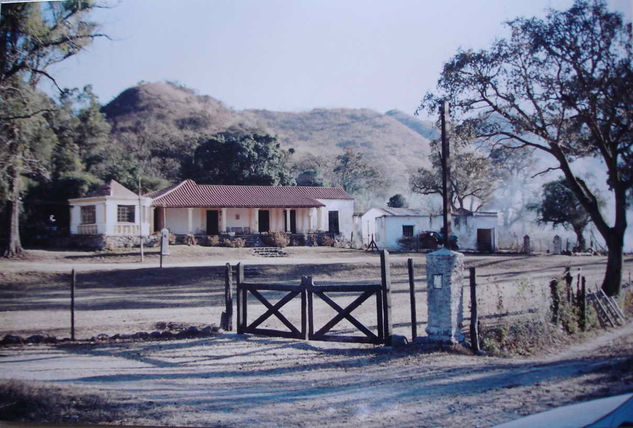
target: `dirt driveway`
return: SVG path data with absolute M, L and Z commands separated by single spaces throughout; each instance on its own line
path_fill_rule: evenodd
M 3 348 L 0 352 L 0 378 L 42 382 L 79 394 L 96 394 L 107 398 L 106 414 L 113 418 L 110 423 L 165 425 L 282 426 L 488 426 L 564 404 L 633 390 L 633 323 L 556 355 L 525 359 L 506 359 L 445 353 L 425 354 L 414 348 L 402 350 L 230 335 L 226 334 L 203 340 L 38 347 Z M 83 422 L 80 415 L 70 415 L 77 422 Z
M 0 347 L 0 379 L 23 381 L 44 391 L 61 391 L 83 395 L 91 393 L 105 398 L 105 419 L 83 421 L 134 424 L 168 425 L 359 426 L 488 426 L 560 405 L 633 390 L 633 323 L 605 334 L 585 337 L 585 343 L 549 355 L 527 358 L 497 358 L 445 353 L 426 353 L 415 345 L 403 349 L 289 340 L 225 334 L 203 339 L 110 343 Z M 68 334 L 68 270 L 72 265 L 79 271 L 78 314 L 79 338 L 101 333 L 150 331 L 158 320 L 197 324 L 218 323 L 222 309 L 223 291 L 222 264 L 240 259 L 248 265 L 247 276 L 264 281 L 296 281 L 302 274 L 312 274 L 317 282 L 375 281 L 379 274 L 377 255 L 327 249 L 312 253 L 300 249 L 283 259 L 261 259 L 242 248 L 218 254 L 208 252 L 214 249 L 175 249 L 168 268 L 157 270 L 155 254 L 147 256 L 145 265 L 139 267 L 135 255 L 34 252 L 21 262 L 0 262 L 0 334 L 15 333 L 26 335 L 38 332 L 63 336 Z M 466 256 L 466 266 L 477 267 L 482 313 L 513 309 L 513 305 L 542 305 L 547 281 L 570 265 L 574 274 L 581 268 L 590 285 L 601 278 L 605 262 L 603 257 L 530 256 Z M 394 320 L 396 331 L 408 335 L 408 290 L 405 265 L 407 255 L 393 256 L 392 261 Z M 424 255 L 414 255 L 422 321 L 417 331 L 424 332 Z M 631 270 L 633 259 L 626 257 L 624 277 Z M 69 415 L 69 421 L 82 422 L 82 414 Z

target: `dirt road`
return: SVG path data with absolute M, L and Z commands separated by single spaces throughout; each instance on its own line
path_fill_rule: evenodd
M 112 419 L 91 419 L 87 422 L 165 425 L 359 426 L 488 426 L 560 405 L 633 390 L 633 323 L 574 347 L 560 350 L 557 354 L 528 358 L 497 358 L 445 353 L 428 354 L 414 345 L 404 349 L 287 340 L 227 334 L 205 339 L 89 344 L 43 345 L 0 348 L 0 379 L 24 381 L 30 384 L 81 394 L 93 393 L 105 397 L 104 414 Z M 0 263 L 0 333 L 68 335 L 68 267 L 75 266 L 79 272 L 77 326 L 80 339 L 93 335 L 150 331 L 158 320 L 204 325 L 219 322 L 223 302 L 222 265 L 229 260 L 243 260 L 249 267 L 246 275 L 259 281 L 293 282 L 306 273 L 322 283 L 374 281 L 379 277 L 378 256 L 348 250 L 320 249 L 312 253 L 299 248 L 286 259 L 260 259 L 244 249 L 175 249 L 168 268 L 156 269 L 156 255 L 149 255 L 145 265 L 138 266 L 135 255 L 34 252 L 24 261 Z M 605 260 L 601 257 L 532 256 L 466 256 L 465 264 L 477 268 L 481 314 L 531 305 L 543 305 L 548 280 L 570 266 L 575 275 L 581 268 L 590 285 L 603 275 Z M 405 261 L 409 255 L 392 256 L 393 299 L 395 332 L 409 335 L 408 288 Z M 424 332 L 425 296 L 425 256 L 414 255 L 418 293 L 419 332 Z M 624 276 L 632 269 L 633 258 L 626 257 Z M 82 423 L 80 412 L 68 420 Z
M 439 426 L 488 426 L 564 404 L 633 390 L 633 323 L 592 341 L 566 350 L 560 354 L 528 359 L 506 359 L 444 353 L 424 354 L 414 347 L 403 350 L 229 335 L 204 340 L 39 347 L 4 348 L 0 352 L 0 378 L 42 382 L 82 393 L 93 393 L 108 397 L 115 423 L 164 425 L 293 426 Z

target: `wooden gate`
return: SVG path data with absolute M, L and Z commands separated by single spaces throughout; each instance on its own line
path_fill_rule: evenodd
M 329 341 L 390 344 L 392 332 L 389 264 L 387 250 L 381 253 L 381 284 L 325 285 L 314 284 L 312 277 L 302 277 L 300 285 L 256 283 L 245 282 L 243 265 L 237 264 L 237 334 L 247 333 L 277 337 Z M 360 321 L 351 313 L 373 296 L 376 300 L 376 326 L 375 331 Z M 320 299 L 335 311 L 336 315 L 321 326 L 316 327 L 314 314 L 316 297 Z M 295 325 L 280 312 L 281 308 L 298 296 L 301 300 L 300 325 Z M 268 309 L 251 323 L 247 322 L 249 293 Z M 344 319 L 354 326 L 364 336 L 340 335 L 330 333 L 335 326 Z M 282 330 L 258 327 L 273 315 L 288 329 Z M 350 296 L 350 293 L 360 294 L 344 308 L 335 301 L 333 294 Z M 271 303 L 260 291 L 278 291 L 287 293 L 276 303 Z M 306 332 L 306 319 L 310 329 Z

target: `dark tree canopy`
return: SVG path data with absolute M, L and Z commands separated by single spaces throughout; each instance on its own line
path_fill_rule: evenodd
M 387 203 L 388 208 L 389 207 L 396 208 L 404 208 L 408 207 L 408 204 L 405 197 L 401 194 L 396 194 L 391 197 Z
M 555 227 L 560 225 L 566 229 L 570 229 L 574 231 L 577 237 L 577 246 L 582 252 L 586 247 L 586 242 L 583 235 L 584 230 L 591 221 L 591 219 L 572 191 L 568 186 L 565 179 L 562 177 L 555 181 L 549 182 L 543 185 L 543 191 L 541 199 L 537 204 L 530 205 L 530 209 L 536 211 L 537 215 L 537 221 L 540 223 L 550 223 Z
M 294 178 L 286 171 L 287 152 L 283 151 L 275 137 L 254 132 L 240 131 L 229 131 L 216 134 L 198 146 L 190 162 L 186 163 L 183 169 L 183 178 L 191 178 L 201 184 L 229 184 L 252 185 L 294 185 Z
M 336 163 L 333 172 L 339 185 L 348 193 L 355 194 L 372 187 L 379 187 L 383 185 L 383 178 L 379 170 L 370 164 L 362 153 L 348 150 L 336 157 Z
M 426 94 L 421 107 L 435 111 L 440 99 L 448 100 L 459 121 L 467 121 L 475 130 L 477 136 L 487 138 L 492 144 L 508 148 L 531 147 L 549 154 L 556 162 L 571 189 L 590 216 L 597 229 L 605 240 L 609 253 L 603 287 L 611 296 L 620 290 L 624 233 L 626 229 L 627 190 L 633 185 L 633 57 L 631 24 L 625 24 L 620 14 L 610 12 L 604 0 L 576 0 L 571 8 L 565 11 L 551 11 L 544 19 L 520 18 L 507 23 L 511 31 L 510 38 L 497 41 L 486 51 L 461 51 L 445 65 L 439 82 L 440 94 Z M 575 160 L 584 157 L 597 157 L 603 164 L 608 175 L 607 183 L 613 195 L 615 217 L 610 222 L 600 210 L 598 198 L 586 184 L 581 173 L 576 172 L 572 166 Z

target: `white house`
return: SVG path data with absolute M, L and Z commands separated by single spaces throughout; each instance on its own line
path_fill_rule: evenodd
M 116 181 L 112 180 L 95 191 L 83 197 L 69 200 L 70 210 L 70 232 L 74 235 L 134 236 L 150 234 L 150 212 L 151 198 L 145 197 L 140 197 Z
M 367 211 L 368 231 L 374 230 L 376 244 L 381 249 L 397 250 L 401 249 L 400 240 L 404 237 L 415 237 L 421 233 L 429 231 L 440 232 L 443 226 L 443 216 L 434 216 L 424 215 L 421 210 L 416 210 L 401 208 L 379 208 Z M 497 238 L 496 229 L 498 221 L 498 216 L 496 212 L 472 212 L 465 210 L 451 214 L 451 234 L 456 236 L 458 240 L 458 245 L 461 250 L 480 251 L 494 251 L 497 247 Z M 363 236 L 368 235 L 363 228 Z M 376 220 L 371 224 L 372 216 Z
M 278 232 L 301 233 L 328 232 L 351 239 L 354 228 L 354 198 L 340 188 L 289 186 L 200 185 L 191 180 L 187 180 L 165 189 L 147 194 L 140 198 L 125 187 L 113 180 L 106 186 L 84 197 L 70 200 L 71 210 L 71 235 L 99 235 L 112 236 L 120 235 L 139 236 L 139 226 L 145 236 L 166 227 L 174 234 L 212 235 L 227 234 L 255 234 L 265 232 Z
M 354 228 L 353 220 L 354 206 L 354 198 L 340 188 L 297 186 L 200 185 L 192 180 L 186 180 L 176 185 L 147 195 L 151 198 L 154 209 L 153 222 L 154 230 L 159 230 L 165 226 L 174 234 L 191 234 L 216 235 L 222 233 L 246 234 L 268 232 L 310 233 L 317 232 L 328 232 L 351 239 Z

